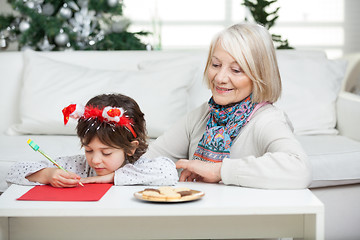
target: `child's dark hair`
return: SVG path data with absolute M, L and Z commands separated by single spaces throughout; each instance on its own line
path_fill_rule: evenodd
M 136 134 L 136 139 L 134 136 L 125 126 L 119 126 L 114 124 L 101 121 L 97 118 L 79 118 L 77 126 L 77 134 L 80 139 L 82 146 L 88 145 L 95 136 L 104 144 L 116 148 L 123 149 L 129 162 L 133 163 L 143 155 L 146 151 L 148 146 L 147 141 L 146 123 L 145 122 L 144 115 L 135 100 L 127 96 L 120 94 L 103 94 L 94 97 L 87 102 L 86 106 L 89 106 L 101 109 L 108 106 L 122 108 L 125 110 L 125 115 L 132 120 L 133 124 L 132 126 Z M 134 154 L 130 156 L 127 154 L 131 154 L 134 147 L 131 143 L 136 140 L 139 144 Z

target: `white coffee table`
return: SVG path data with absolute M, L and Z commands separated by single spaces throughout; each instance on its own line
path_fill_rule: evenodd
M 180 183 L 176 186 L 184 186 L 205 192 L 205 196 L 201 199 L 196 201 L 183 203 L 154 203 L 144 202 L 133 197 L 134 192 L 144 190 L 145 186 L 114 186 L 97 202 L 53 202 L 17 201 L 16 199 L 32 187 L 13 185 L 0 196 L 0 239 L 7 239 L 87 239 L 178 239 L 261 238 L 298 238 L 324 240 L 324 205 L 308 190 L 259 190 L 219 184 L 193 183 Z

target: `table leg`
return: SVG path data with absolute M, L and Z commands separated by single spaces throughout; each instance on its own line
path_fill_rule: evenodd
M 305 215 L 304 220 L 304 240 L 323 240 L 325 239 L 324 232 L 324 214 L 322 213 L 319 213 L 315 214 L 309 214 Z
M 0 240 L 8 240 L 9 238 L 9 219 L 6 217 L 0 217 Z

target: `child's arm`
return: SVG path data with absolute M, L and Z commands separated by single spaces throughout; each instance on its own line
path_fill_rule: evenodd
M 115 172 L 112 172 L 112 173 L 105 175 L 99 176 L 95 176 L 84 178 L 83 177 L 80 181 L 83 183 L 114 183 L 114 180 Z
M 74 175 L 66 175 L 70 174 L 65 171 L 57 168 L 48 160 L 44 159 L 44 160 L 37 162 L 18 162 L 13 165 L 10 169 L 6 178 L 7 183 L 13 183 L 23 185 L 29 185 L 50 184 L 56 186 L 60 186 L 56 182 L 59 177 L 69 177 L 74 178 Z M 74 173 L 80 177 L 85 177 L 88 171 L 87 169 L 88 165 L 86 163 L 85 156 L 81 155 L 76 156 L 66 157 L 57 158 L 56 161 L 68 171 Z M 52 179 L 54 180 L 49 179 L 50 176 L 56 177 Z
M 127 164 L 116 171 L 107 175 L 90 177 L 82 179 L 81 180 L 82 183 L 113 183 L 116 185 L 139 185 L 137 184 L 146 185 L 175 185 L 178 180 L 178 174 L 174 162 L 168 158 L 160 157 L 153 159 L 142 157 L 133 164 Z
M 115 172 L 114 181 L 114 185 L 134 185 L 138 184 L 145 185 L 175 185 L 178 180 L 178 175 L 175 164 L 171 159 L 164 157 L 159 157 L 154 159 L 150 159 L 145 157 L 142 157 L 133 164 L 127 164 L 123 167 L 119 169 Z
M 43 184 L 49 184 L 54 187 L 75 187 L 79 185 L 79 181 L 81 177 L 74 173 L 65 171 L 61 169 L 55 168 L 44 168 L 26 177 L 26 179 L 30 181 L 31 182 L 37 182 Z

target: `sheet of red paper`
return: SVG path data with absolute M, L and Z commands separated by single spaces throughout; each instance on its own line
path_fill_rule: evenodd
M 105 193 L 110 189 L 113 184 L 84 184 L 84 187 L 80 186 L 72 188 L 57 188 L 47 185 L 36 186 L 31 189 L 19 198 L 17 200 L 42 201 L 96 201 L 100 200 Z

